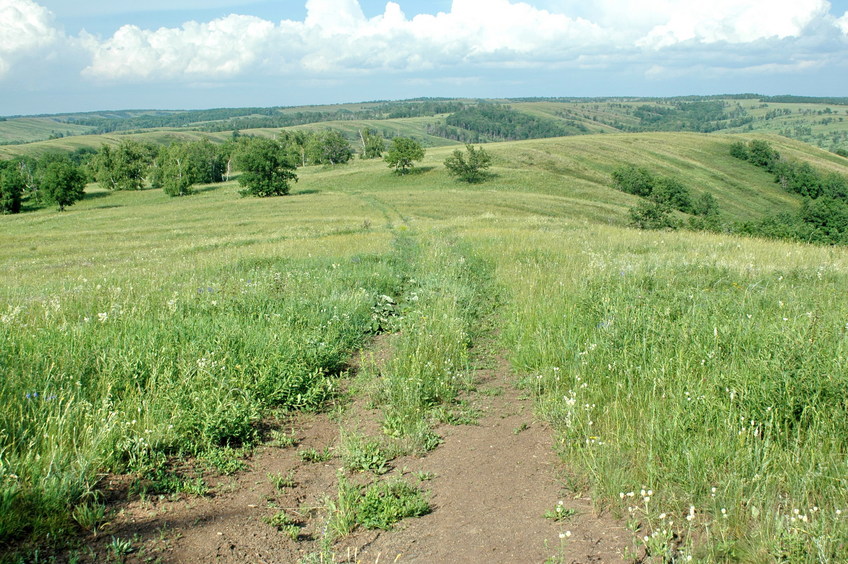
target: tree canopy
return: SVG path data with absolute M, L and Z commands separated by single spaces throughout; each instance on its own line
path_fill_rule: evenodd
M 243 171 L 238 181 L 244 188 L 240 193 L 244 196 L 252 195 L 262 197 L 284 195 L 289 194 L 291 181 L 297 182 L 297 176 L 294 171 L 296 167 L 284 145 L 275 140 L 258 138 L 249 138 L 242 142 L 237 150 L 236 159 L 237 165 Z
M 22 195 L 25 187 L 25 183 L 20 171 L 19 164 L 15 161 L 0 163 L 0 213 L 5 214 L 12 214 L 19 213 L 21 209 L 21 205 Z
M 58 206 L 59 211 L 64 211 L 65 207 L 70 205 L 84 198 L 85 176 L 80 169 L 69 160 L 63 160 L 50 163 L 44 172 L 42 180 L 42 185 L 45 200 Z
M 104 144 L 91 161 L 95 179 L 102 187 L 111 190 L 138 190 L 142 189 L 149 165 L 154 151 L 138 142 L 130 140 L 123 140 L 117 147 L 113 148 Z
M 396 173 L 403 174 L 407 173 L 409 169 L 414 168 L 414 161 L 419 161 L 423 160 L 425 154 L 424 149 L 420 143 L 413 139 L 404 137 L 395 137 L 387 154 L 385 160 L 390 168 L 394 168 Z

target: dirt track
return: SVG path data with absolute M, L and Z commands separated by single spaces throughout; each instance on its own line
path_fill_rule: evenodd
M 466 399 L 481 414 L 477 425 L 439 426 L 435 431 L 444 438 L 440 446 L 423 457 L 404 457 L 392 460 L 392 470 L 382 478 L 401 477 L 429 491 L 432 513 L 416 519 L 407 519 L 388 532 L 358 530 L 332 547 L 336 562 L 560 562 L 577 563 L 634 561 L 632 534 L 619 521 L 595 514 L 591 501 L 566 490 L 562 484 L 563 466 L 553 451 L 553 436 L 549 429 L 533 417 L 532 402 L 514 388 L 506 362 L 497 356 L 483 360 L 490 367 L 477 371 L 478 390 Z M 213 488 L 210 497 L 122 501 L 113 506 L 115 516 L 103 533 L 87 542 L 98 562 L 110 556 L 109 544 L 112 536 L 133 539 L 135 550 L 124 557 L 126 562 L 204 563 L 293 563 L 309 555 L 317 559 L 325 521 L 325 498 L 335 494 L 340 461 L 337 457 L 321 463 L 303 462 L 297 449 L 337 449 L 341 427 L 375 433 L 381 413 L 365 408 L 365 401 L 355 400 L 338 421 L 325 414 L 304 414 L 275 424 L 287 430 L 294 429 L 298 447 L 282 448 L 266 445 L 256 449 L 248 470 L 231 477 L 207 477 Z M 297 542 L 264 521 L 281 508 L 298 518 L 303 527 Z M 269 480 L 269 474 L 292 475 L 296 486 L 279 490 Z M 543 517 L 561 501 L 570 518 L 559 522 Z M 371 353 L 378 358 L 387 354 L 384 338 Z M 370 481 L 371 474 L 351 476 L 354 481 Z M 422 474 L 433 478 L 419 483 Z

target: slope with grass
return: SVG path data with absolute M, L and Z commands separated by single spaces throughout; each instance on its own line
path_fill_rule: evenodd
M 158 480 L 187 457 L 219 461 L 260 439 L 258 422 L 275 410 L 315 409 L 334 393 L 337 373 L 388 313 L 404 318 L 394 325 L 408 341 L 383 376 L 384 400 L 398 399 L 403 411 L 386 410 L 386 430 L 428 441 L 430 430 L 409 415 L 453 404 L 468 360 L 469 335 L 485 299 L 502 304 L 496 321 L 515 374 L 553 429 L 574 489 L 593 493 L 596 505 L 627 517 L 648 556 L 663 558 L 814 560 L 844 560 L 848 528 L 839 516 L 848 509 L 844 480 L 846 340 L 848 257 L 845 250 L 695 233 L 645 233 L 627 229 L 627 209 L 638 200 L 611 187 L 610 173 L 629 162 L 680 178 L 692 191 L 709 191 L 727 215 L 741 221 L 796 208 L 800 202 L 777 187 L 771 176 L 728 155 L 734 136 L 665 133 L 598 135 L 488 145 L 494 177 L 477 186 L 456 183 L 442 166 L 452 147 L 431 148 L 415 174 L 395 176 L 382 161 L 354 161 L 346 166 L 301 168 L 291 197 L 242 200 L 235 182 L 201 188 L 195 196 L 172 200 L 157 190 L 109 193 L 90 186 L 86 199 L 62 214 L 47 209 L 0 218 L 0 361 L 4 410 L 0 438 L 0 535 L 3 541 L 62 539 L 103 519 L 98 480 L 105 469 Z M 780 154 L 802 157 L 820 168 L 848 173 L 838 156 L 788 139 L 771 137 Z M 202 483 L 173 479 L 166 494 L 205 490 Z M 470 273 L 492 276 L 491 285 L 479 287 Z

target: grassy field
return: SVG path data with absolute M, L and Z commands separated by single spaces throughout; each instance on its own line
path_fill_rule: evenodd
M 25 143 L 47 139 L 53 135 L 72 136 L 85 134 L 91 131 L 90 127 L 60 122 L 50 118 L 30 117 L 28 118 L 17 118 L 0 121 L 0 143 Z
M 0 218 L 0 368 L 4 375 L 0 388 L 0 540 L 60 538 L 96 519 L 102 508 L 97 481 L 102 471 L 152 473 L 172 456 L 218 460 L 257 440 L 257 421 L 275 410 L 315 409 L 334 393 L 336 378 L 350 356 L 388 315 L 403 337 L 382 382 L 386 431 L 424 449 L 430 439 L 422 413 L 470 384 L 462 379 L 480 309 L 500 302 L 495 318 L 518 382 L 537 398 L 538 413 L 556 428 L 558 450 L 577 490 L 591 490 L 597 504 L 626 516 L 656 561 L 691 555 L 704 561 L 844 561 L 848 556 L 846 437 L 848 251 L 691 232 L 642 232 L 626 228 L 628 208 L 638 200 L 611 188 L 610 172 L 627 162 L 681 178 L 695 192 L 713 193 L 727 217 L 743 220 L 797 208 L 800 201 L 780 190 L 770 175 L 729 156 L 729 144 L 739 136 L 684 134 L 602 135 L 488 145 L 495 176 L 482 185 L 464 185 L 450 178 L 441 164 L 453 147 L 430 148 L 417 173 L 397 177 L 380 160 L 302 169 L 290 196 L 270 199 L 240 199 L 236 182 L 202 188 L 193 197 L 169 198 L 157 190 L 109 193 L 90 185 L 86 199 L 61 213 L 48 209 Z M 848 173 L 839 157 L 802 143 L 770 136 L 780 154 L 803 157 L 818 167 Z M 203 483 L 179 485 L 203 492 Z

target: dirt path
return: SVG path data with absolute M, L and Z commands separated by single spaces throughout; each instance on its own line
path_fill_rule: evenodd
M 560 480 L 562 467 L 552 449 L 552 433 L 532 415 L 532 402 L 513 387 L 506 361 L 490 358 L 491 368 L 477 371 L 478 391 L 467 399 L 480 415 L 477 425 L 441 426 L 435 430 L 445 439 L 440 446 L 423 457 L 405 457 L 394 460 L 385 478 L 401 477 L 430 491 L 431 513 L 420 518 L 404 520 L 390 532 L 359 530 L 331 548 L 337 562 L 507 562 L 633 562 L 624 557 L 633 546 L 632 535 L 620 522 L 594 514 L 590 501 L 568 493 Z M 298 447 L 281 448 L 266 444 L 255 451 L 249 470 L 230 477 L 207 477 L 213 487 L 211 496 L 121 501 L 110 524 L 100 536 L 87 542 L 90 561 L 190 563 L 285 563 L 309 557 L 318 562 L 324 534 L 326 497 L 336 494 L 337 474 L 342 464 L 338 457 L 316 463 L 304 461 L 299 453 L 307 449 L 338 451 L 340 426 L 374 433 L 381 415 L 358 398 L 340 420 L 327 414 L 301 415 L 278 423 L 282 429 L 294 429 Z M 281 509 L 296 517 L 302 527 L 296 541 L 265 522 Z M 118 556 L 112 538 L 132 540 L 132 552 Z M 544 517 L 545 512 L 554 511 L 561 500 L 566 519 L 558 522 Z M 291 478 L 294 487 L 276 488 L 272 476 Z M 372 480 L 371 474 L 350 478 L 354 480 Z
M 494 369 L 478 371 L 479 387 L 484 393 L 475 396 L 483 415 L 478 425 L 444 426 L 436 430 L 444 437 L 444 443 L 419 461 L 417 466 L 437 477 L 428 484 L 432 492 L 433 513 L 420 518 L 405 521 L 398 531 L 383 535 L 359 554 L 363 562 L 446 562 L 502 562 L 506 563 L 543 562 L 549 559 L 559 562 L 624 562 L 625 549 L 632 546 L 632 534 L 619 523 L 595 516 L 589 500 L 568 495 L 559 479 L 561 465 L 551 447 L 552 439 L 549 429 L 533 417 L 531 400 L 525 398 L 511 385 L 507 363 L 499 358 Z M 543 517 L 546 512 L 555 510 L 561 500 L 564 514 L 575 512 L 572 518 L 557 522 Z

